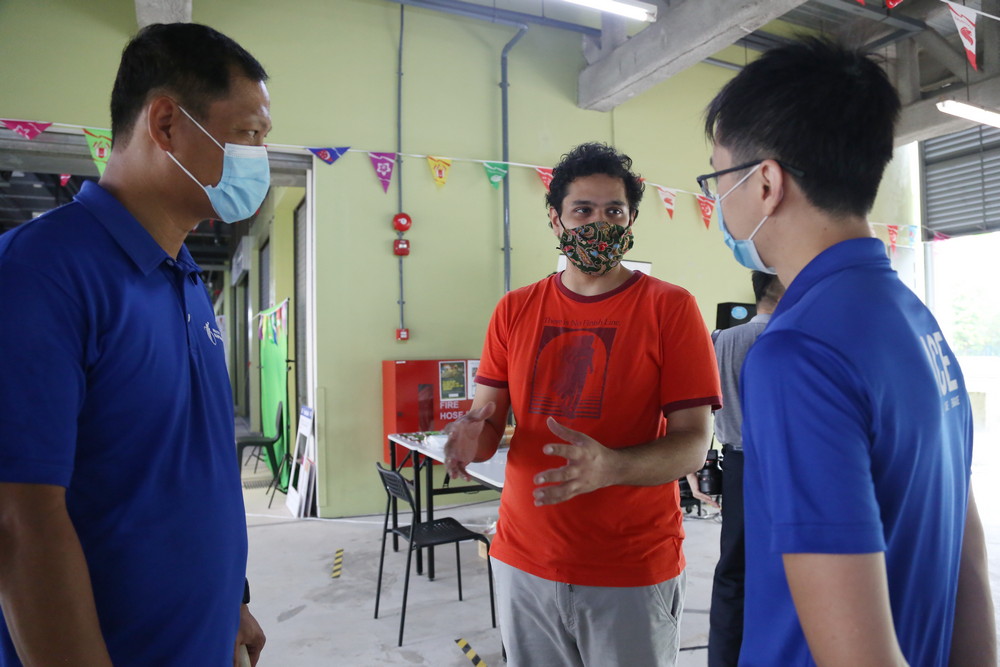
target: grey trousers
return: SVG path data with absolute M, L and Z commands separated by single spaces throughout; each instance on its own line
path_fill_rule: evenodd
M 605 667 L 628 666 L 671 667 L 676 664 L 679 647 L 679 629 L 686 583 L 686 573 L 656 585 L 640 587 L 596 587 L 571 585 L 539 578 L 492 558 L 501 634 L 510 667 Z

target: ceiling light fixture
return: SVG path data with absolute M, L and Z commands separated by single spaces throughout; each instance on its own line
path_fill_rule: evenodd
M 946 100 L 937 103 L 937 107 L 939 111 L 975 122 L 1000 128 L 1000 113 L 954 100 Z
M 606 12 L 620 15 L 631 19 L 649 22 L 655 22 L 657 17 L 657 6 L 636 0 L 564 0 L 571 3 Z

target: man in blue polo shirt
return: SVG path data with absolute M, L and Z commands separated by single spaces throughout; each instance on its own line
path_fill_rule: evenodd
M 719 224 L 738 261 L 747 267 L 776 273 L 788 289 L 766 329 L 749 352 L 742 373 L 741 398 L 744 418 L 746 555 L 745 622 L 739 665 L 991 665 L 996 665 L 996 641 L 982 527 L 970 487 L 972 420 L 962 373 L 932 314 L 892 271 L 883 243 L 874 238 L 866 218 L 893 150 L 893 128 L 901 105 L 883 70 L 864 54 L 822 40 L 808 40 L 772 50 L 742 70 L 709 105 L 706 124 L 715 172 L 698 178 L 706 192 L 717 195 Z
M 266 74 L 260 64 L 234 41 L 203 25 L 174 24 L 145 27 L 125 48 L 111 100 L 113 151 L 100 184 L 87 183 L 74 201 L 0 237 L 0 306 L 8 315 L 0 339 L 0 664 L 135 665 L 222 665 L 233 663 L 238 643 L 246 644 L 255 664 L 265 637 L 245 605 L 246 527 L 238 470 L 235 465 L 231 394 L 221 340 L 200 271 L 182 242 L 203 218 L 237 221 L 251 216 L 266 195 L 269 179 L 263 139 L 270 127 Z

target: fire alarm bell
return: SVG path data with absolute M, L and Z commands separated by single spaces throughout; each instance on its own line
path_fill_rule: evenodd
M 409 230 L 412 224 L 412 219 L 408 214 L 400 212 L 393 217 L 393 226 L 396 231 L 403 232 Z
M 408 240 L 404 239 L 398 239 L 393 242 L 393 246 L 394 254 L 398 256 L 405 256 L 409 254 L 410 250 L 410 245 Z
M 409 332 L 407 328 L 396 329 L 396 340 L 401 341 L 405 341 L 409 339 Z

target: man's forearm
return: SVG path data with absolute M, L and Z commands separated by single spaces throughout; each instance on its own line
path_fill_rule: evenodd
M 495 427 L 488 419 L 484 424 L 478 439 L 476 455 L 474 461 L 479 462 L 486 461 L 494 456 L 498 448 L 503 433 L 498 433 Z
M 0 606 L 19 657 L 24 664 L 34 666 L 84 664 L 98 666 L 111 664 L 98 621 L 87 565 L 75 531 L 64 509 L 43 512 L 44 520 L 38 521 L 36 515 L 30 520 L 17 518 L 9 511 L 0 520 Z
M 949 664 L 955 667 L 997 664 L 997 644 L 995 632 L 994 609 L 991 593 L 984 533 L 974 498 L 970 493 L 961 558 L 951 650 Z
M 698 431 L 675 431 L 648 443 L 614 450 L 618 461 L 614 475 L 615 479 L 614 484 L 638 486 L 653 486 L 668 483 L 701 469 L 704 465 L 710 441 L 708 434 Z

